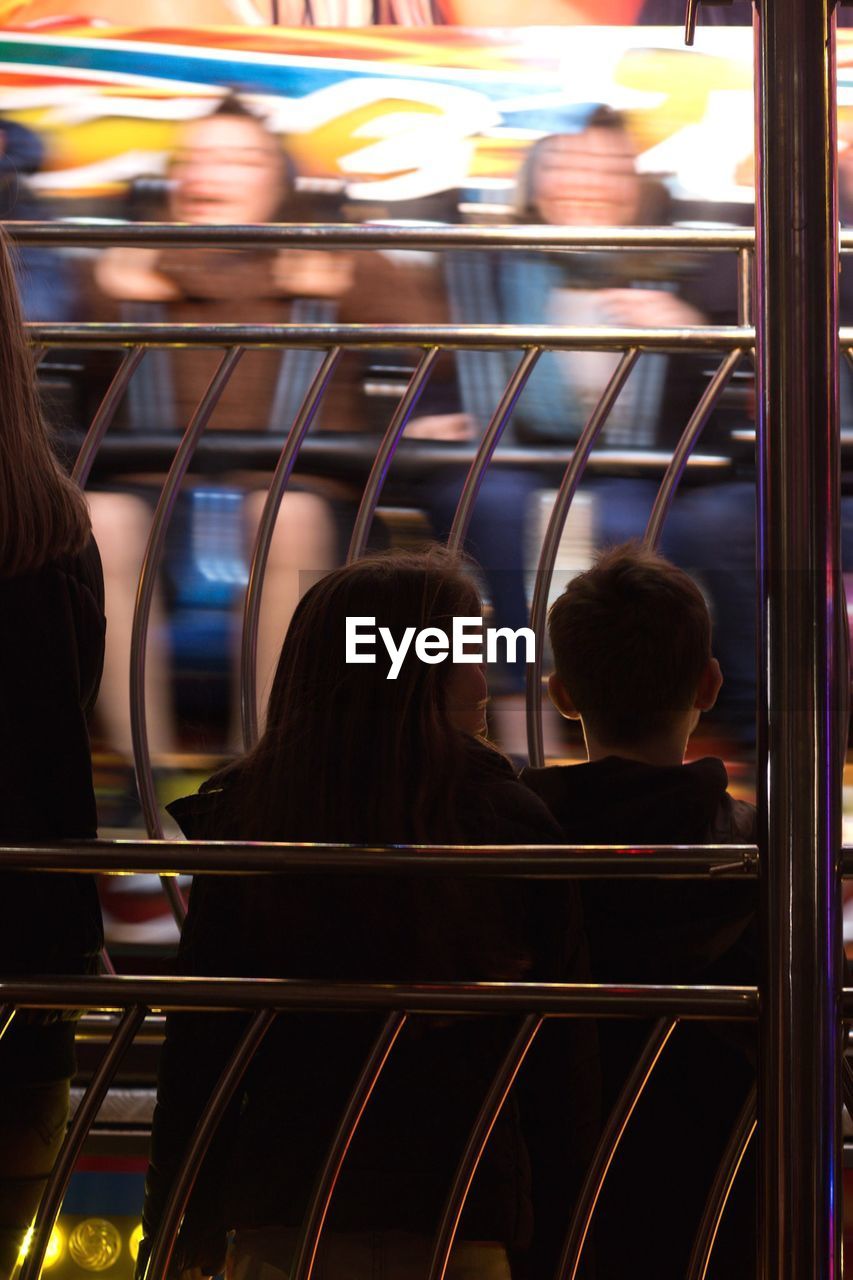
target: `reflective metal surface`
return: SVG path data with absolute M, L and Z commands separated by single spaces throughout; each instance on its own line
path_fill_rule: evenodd
M 233 347 L 225 352 L 184 434 L 158 499 L 140 571 L 131 637 L 130 670 L 131 729 L 137 786 L 148 833 L 151 838 L 162 838 L 163 830 L 154 788 L 148 739 L 145 679 L 147 636 L 157 574 L 164 550 L 166 534 L 181 484 L 191 461 L 194 448 L 243 353 L 241 347 Z M 164 887 L 176 906 L 177 887 L 164 882 Z M 175 911 L 180 925 L 182 920 L 180 911 Z
M 663 1019 L 654 1027 L 633 1069 L 625 1082 L 603 1130 L 573 1213 L 555 1280 L 575 1280 L 597 1204 L 611 1165 L 631 1118 L 662 1053 L 677 1027 L 677 1019 Z
M 633 249 L 732 250 L 754 246 L 755 238 L 752 228 L 683 229 L 667 227 L 562 227 L 549 224 L 499 227 L 457 226 L 433 227 L 344 224 L 279 224 L 231 226 L 166 223 L 95 222 L 87 223 L 31 222 L 7 222 L 5 231 L 20 245 L 96 247 L 135 245 L 182 247 L 214 246 L 236 248 L 276 247 L 327 248 L 402 248 L 432 250 L 450 249 L 563 248 L 607 250 Z M 853 247 L 853 232 L 841 237 L 844 247 Z
M 240 662 L 240 698 L 244 749 L 248 751 L 255 745 L 258 735 L 257 674 L 257 638 L 264 573 L 278 513 L 300 449 L 321 405 L 323 395 L 327 389 L 340 359 L 341 348 L 332 348 L 326 355 L 309 388 L 285 442 L 269 487 L 253 549 L 244 604 Z
M 455 552 L 463 547 L 467 536 L 474 505 L 488 466 L 499 443 L 517 401 L 524 389 L 541 353 L 538 348 L 532 347 L 525 352 L 509 380 L 482 440 L 465 480 L 447 540 L 448 547 Z
M 757 1128 L 756 1110 L 757 1106 L 756 1088 L 752 1088 L 737 1119 L 710 1191 L 699 1227 L 688 1267 L 686 1280 L 706 1280 L 716 1239 L 730 1195 L 742 1163 Z
M 840 1063 L 839 995 L 842 955 L 839 871 L 842 761 L 839 749 L 843 678 L 836 641 L 842 601 L 840 567 L 840 482 L 838 416 L 838 291 L 834 28 L 830 0 L 777 0 L 759 5 L 756 16 L 758 363 L 760 684 L 759 811 L 761 829 L 762 993 L 759 1047 L 760 1232 L 759 1271 L 762 1280 L 838 1280 L 841 1274 Z
M 117 977 L 100 976 L 87 978 L 0 979 L 0 1001 L 22 1008 L 46 1008 L 115 1010 L 142 1003 L 154 1010 L 276 1010 L 297 1009 L 406 1011 L 411 1013 L 514 1012 L 525 1014 L 534 1009 L 545 1015 L 566 1016 L 641 1017 L 667 1015 L 680 1018 L 751 1020 L 758 1009 L 757 988 L 745 986 L 670 986 L 646 984 L 552 984 L 507 982 L 402 984 L 310 982 L 280 979 Z
M 347 563 L 352 563 L 362 555 L 366 548 L 371 528 L 382 490 L 394 453 L 440 354 L 440 349 L 433 345 L 424 352 L 395 411 L 384 437 L 377 450 L 374 463 L 364 488 L 355 521 L 347 555 Z
M 26 326 L 32 341 L 51 347 L 105 348 L 109 347 L 150 346 L 323 349 L 338 346 L 348 349 L 424 348 L 502 350 L 536 346 L 546 350 L 583 350 L 622 351 L 630 347 L 659 351 L 708 350 L 724 352 L 754 346 L 755 332 L 751 326 L 614 327 L 594 326 L 563 327 L 547 325 L 418 325 L 295 324 L 223 324 L 86 322 L 53 324 L 31 322 Z M 853 329 L 842 330 L 844 345 L 853 345 Z
M 757 849 L 750 845 L 662 846 L 559 846 L 503 845 L 499 847 L 463 845 L 449 847 L 418 845 L 371 846 L 268 843 L 117 840 L 10 846 L 0 849 L 0 869 L 15 870 L 115 874 L 145 871 L 163 875 L 280 873 L 357 871 L 386 875 L 404 871 L 414 874 L 446 874 L 449 869 L 461 876 L 493 876 L 574 879 L 605 876 L 619 878 L 739 878 L 758 874 Z
M 311 1280 L 323 1227 L 342 1166 L 363 1114 L 390 1054 L 406 1022 L 406 1014 L 398 1012 L 389 1016 L 376 1041 L 355 1085 L 328 1152 L 308 1206 L 289 1275 L 289 1280 Z
M 545 636 L 548 600 L 561 538 L 578 485 L 586 470 L 591 453 L 625 384 L 639 357 L 640 351 L 635 347 L 625 351 L 579 437 L 555 498 L 539 557 L 530 614 L 530 625 L 538 639 Z M 528 666 L 526 681 L 526 703 L 528 750 L 531 767 L 541 767 L 544 763 L 541 696 L 543 645 L 540 640 L 536 647 L 535 661 Z
M 524 1019 L 485 1097 L 455 1174 L 439 1225 L 431 1262 L 428 1280 L 444 1280 L 459 1225 L 469 1190 L 492 1131 L 527 1055 L 543 1024 L 543 1019 L 534 1013 Z
M 269 1009 L 260 1009 L 251 1019 L 199 1120 L 170 1192 L 157 1233 L 154 1237 L 143 1280 L 163 1280 L 168 1275 L 170 1261 L 182 1219 L 200 1167 L 220 1120 L 254 1055 L 275 1019 L 275 1013 Z
M 680 439 L 662 481 L 648 521 L 645 533 L 645 543 L 654 548 L 658 545 L 666 518 L 671 508 L 677 487 L 686 466 L 688 458 L 698 442 L 701 432 L 742 358 L 742 352 L 735 350 L 730 353 L 719 366 L 705 390 Z
M 72 477 L 82 488 L 86 486 L 95 458 L 129 384 L 145 353 L 143 348 L 134 347 L 127 350 L 93 418 L 79 451 L 72 470 Z
M 96 1069 L 71 1122 L 43 1193 L 33 1226 L 33 1238 L 20 1272 L 20 1280 L 38 1280 L 49 1242 L 73 1171 L 91 1126 L 126 1053 L 145 1019 L 147 1010 L 144 1005 L 136 1005 L 128 1008 Z

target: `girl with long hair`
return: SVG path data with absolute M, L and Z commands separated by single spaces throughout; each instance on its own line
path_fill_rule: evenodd
M 103 581 L 85 500 L 54 456 L 40 409 L 32 358 L 26 342 L 10 251 L 0 228 L 0 725 L 0 843 L 95 838 L 96 814 L 86 716 L 97 693 L 104 651 Z M 0 1042 L 0 1276 L 10 1274 L 65 1130 L 74 1057 L 73 1023 L 54 1014 L 18 1011 Z M 102 943 L 100 913 L 94 879 L 63 874 L 37 875 L 0 871 L 0 976 L 7 978 L 36 973 L 85 973 L 93 964 Z
M 170 809 L 189 837 L 357 843 L 544 843 L 556 839 L 550 816 L 518 783 L 512 766 L 483 740 L 486 682 L 477 664 L 425 663 L 410 652 L 393 680 L 380 649 L 375 665 L 346 663 L 346 618 L 372 618 L 398 641 L 406 628 L 451 630 L 454 618 L 479 616 L 482 604 L 460 560 L 439 548 L 429 552 L 377 554 L 328 575 L 302 598 L 285 639 L 271 695 L 265 732 L 254 750 Z M 345 981 L 515 980 L 582 972 L 584 946 L 575 892 L 452 877 L 350 875 L 208 878 L 195 881 L 181 949 L 181 972 L 280 976 Z M 226 1231 L 237 1231 L 230 1259 L 231 1275 L 242 1280 L 286 1273 L 312 1184 L 379 1024 L 373 1016 L 312 1014 L 281 1015 L 255 1060 L 202 1170 L 179 1239 L 177 1266 L 213 1274 L 223 1263 Z M 395 1047 L 348 1155 L 334 1200 L 320 1265 L 325 1277 L 370 1277 L 379 1265 L 395 1276 L 422 1274 L 444 1197 L 478 1107 L 515 1030 L 503 1018 L 412 1019 Z M 150 1243 L 189 1133 L 233 1045 L 239 1019 L 184 1014 L 170 1019 L 161 1067 L 144 1222 Z M 499 1118 L 469 1201 L 450 1275 L 506 1280 L 509 1251 L 530 1246 L 532 1189 L 518 1099 L 513 1098 Z

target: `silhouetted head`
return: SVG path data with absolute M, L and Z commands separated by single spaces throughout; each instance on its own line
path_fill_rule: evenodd
M 252 790 L 252 836 L 275 838 L 389 841 L 436 839 L 452 827 L 453 801 L 466 736 L 483 732 L 486 690 L 482 669 L 477 665 L 422 661 L 411 646 L 395 680 L 389 678 L 389 664 L 381 641 L 376 645 L 376 664 L 347 662 L 347 618 L 373 619 L 375 629 L 387 628 L 397 645 L 409 627 L 419 631 L 432 626 L 450 634 L 454 617 L 479 617 L 482 603 L 461 559 L 438 547 L 423 553 L 377 553 L 329 574 L 307 592 L 294 614 L 284 642 L 269 701 L 266 729 L 257 747 L 237 768 Z
M 575 577 L 550 609 L 548 625 L 556 672 L 551 694 L 559 710 L 582 719 L 585 731 L 600 744 L 626 747 L 666 733 L 685 717 L 693 728 L 699 712 L 713 705 L 720 684 L 719 668 L 711 653 L 711 619 L 702 591 L 688 574 L 659 555 L 637 543 L 628 543 L 601 553 L 591 568 Z

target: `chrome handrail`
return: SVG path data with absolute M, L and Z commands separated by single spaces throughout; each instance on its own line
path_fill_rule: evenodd
M 661 846 L 526 845 L 484 846 L 398 845 L 388 846 L 230 841 L 94 840 L 44 844 L 19 844 L 0 847 L 0 871 L 17 871 L 121 875 L 143 872 L 169 876 L 204 874 L 230 875 L 352 872 L 388 875 L 403 873 L 434 875 L 528 877 L 566 879 L 603 878 L 755 878 L 758 873 L 758 850 L 752 845 Z M 853 875 L 853 851 L 846 850 Z

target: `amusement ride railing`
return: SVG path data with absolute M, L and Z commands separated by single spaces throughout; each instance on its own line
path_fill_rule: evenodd
M 563 477 L 540 555 L 531 621 L 540 635 L 559 539 L 585 466 L 631 369 L 644 352 L 715 350 L 722 357 L 665 468 L 644 536 L 656 545 L 675 492 L 707 420 L 738 364 L 762 345 L 750 315 L 751 232 L 526 228 L 212 227 L 21 224 L 11 229 L 21 244 L 96 246 L 131 244 L 421 249 L 642 250 L 736 252 L 740 262 L 740 323 L 722 327 L 566 329 L 549 326 L 471 326 L 36 324 L 29 327 L 37 349 L 116 347 L 126 352 L 81 447 L 74 473 L 83 484 L 143 354 L 150 347 L 191 346 L 222 348 L 223 356 L 174 454 L 153 519 L 139 582 L 131 655 L 131 710 L 136 770 L 149 840 L 0 850 L 3 869 L 113 873 L 148 870 L 165 876 L 178 917 L 183 907 L 172 877 L 179 872 L 213 874 L 390 873 L 487 875 L 568 878 L 588 876 L 714 878 L 768 876 L 755 847 L 642 849 L 530 848 L 363 849 L 347 847 L 174 843 L 162 841 L 146 731 L 145 649 L 153 589 L 176 496 L 221 393 L 245 349 L 306 346 L 326 353 L 281 448 L 254 546 L 242 628 L 241 699 L 244 740 L 250 746 L 257 737 L 255 659 L 260 591 L 275 520 L 299 453 L 342 351 L 400 347 L 421 352 L 419 361 L 378 448 L 361 499 L 349 550 L 351 561 L 362 554 L 392 458 L 441 350 L 518 350 L 521 355 L 471 461 L 448 541 L 462 547 L 482 479 L 541 351 L 573 349 L 618 352 L 622 357 L 576 444 L 566 452 Z M 568 1231 L 558 1275 L 574 1278 L 604 1178 L 652 1070 L 681 1018 L 749 1019 L 764 1016 L 758 987 L 490 983 L 426 985 L 313 983 L 275 979 L 117 977 L 108 975 L 83 979 L 27 978 L 0 981 L 1 1031 L 21 1008 L 100 1009 L 120 1012 L 117 1029 L 73 1119 L 38 1214 L 21 1280 L 36 1280 L 76 1157 L 123 1056 L 150 1010 L 245 1010 L 253 1016 L 192 1137 L 151 1252 L 148 1280 L 166 1275 L 184 1208 L 217 1122 L 279 1010 L 385 1010 L 387 1017 L 338 1125 L 301 1232 L 292 1280 L 309 1280 L 329 1202 L 353 1133 L 406 1018 L 421 1013 L 517 1012 L 524 1018 L 484 1102 L 457 1169 L 436 1236 L 429 1280 L 444 1276 L 467 1192 L 489 1133 L 544 1018 L 579 1016 L 656 1016 L 659 1020 L 605 1128 Z M 690 1280 L 705 1276 L 724 1205 L 756 1124 L 754 1099 L 746 1101 L 708 1199 L 690 1265 Z M 528 676 L 528 728 L 531 761 L 542 763 L 541 670 L 537 665 Z M 824 1155 L 811 1129 L 809 1177 L 837 1177 L 832 1141 Z M 764 1137 L 765 1168 L 777 1179 L 787 1140 L 784 1133 Z M 814 1231 L 809 1243 L 796 1236 L 797 1249 L 822 1261 L 812 1275 L 835 1275 Z M 778 1096 L 766 1044 L 758 1084 Z M 844 990 L 837 1016 L 853 1018 L 853 988 Z M 766 1198 L 759 1225 L 765 1244 L 769 1231 Z M 818 993 L 825 1004 L 834 971 L 828 959 L 826 986 Z M 853 330 L 841 331 L 841 347 L 853 350 Z M 796 18 L 803 0 L 784 0 Z M 817 711 L 811 745 L 818 751 Z M 827 1232 L 838 1232 L 832 1211 Z M 815 817 L 814 840 L 824 839 Z

